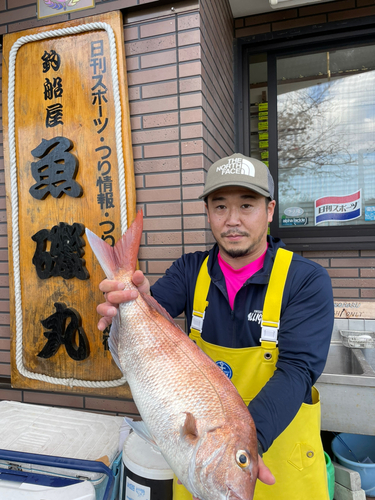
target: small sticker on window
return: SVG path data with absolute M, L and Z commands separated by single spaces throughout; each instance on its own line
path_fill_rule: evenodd
M 304 212 L 304 210 L 302 208 L 298 207 L 289 207 L 284 210 L 284 214 L 290 217 L 296 217 L 301 216 Z
M 365 221 L 374 221 L 375 219 L 375 206 L 367 206 L 369 207 L 365 207 Z

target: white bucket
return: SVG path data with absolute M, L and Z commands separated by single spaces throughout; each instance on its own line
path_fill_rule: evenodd
M 120 484 L 120 496 L 119 500 L 150 500 L 172 500 L 173 471 L 172 471 L 160 452 L 156 451 L 151 445 L 137 435 L 136 433 L 132 432 L 125 441 L 122 456 L 122 468 Z

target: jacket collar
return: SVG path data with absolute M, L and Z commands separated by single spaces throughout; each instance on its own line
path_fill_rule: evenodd
M 252 276 L 246 283 L 263 284 L 268 284 L 270 275 L 272 269 L 276 253 L 279 248 L 284 248 L 285 246 L 281 239 L 270 236 L 267 236 L 268 248 L 265 257 L 263 268 Z M 219 249 L 217 243 L 216 243 L 209 252 L 208 271 L 212 281 L 217 284 L 223 283 L 225 288 L 225 280 L 218 261 L 218 255 Z

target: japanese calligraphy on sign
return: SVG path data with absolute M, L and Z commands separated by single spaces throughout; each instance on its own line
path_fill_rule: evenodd
M 66 279 L 71 279 L 75 277 L 82 280 L 89 279 L 89 274 L 85 266 L 85 261 L 81 258 L 84 253 L 83 249 L 84 241 L 82 237 L 85 228 L 82 224 L 76 223 L 71 225 L 61 222 L 50 230 L 46 229 L 42 229 L 32 236 L 32 240 L 36 242 L 36 249 L 32 261 L 35 266 L 39 278 L 46 279 L 55 276 L 60 276 Z M 50 250 L 46 252 L 47 242 L 50 242 Z
M 113 197 L 113 185 L 111 171 L 111 161 L 112 149 L 106 144 L 105 131 L 108 124 L 108 120 L 106 108 L 107 100 L 106 96 L 108 89 L 105 83 L 107 75 L 107 65 L 106 58 L 104 54 L 103 40 L 96 40 L 91 43 L 90 52 L 90 67 L 92 70 L 92 80 L 94 85 L 91 87 L 92 95 L 92 105 L 94 106 L 96 117 L 93 121 L 98 135 L 98 140 L 103 144 L 98 146 L 95 150 L 99 158 L 97 164 L 97 202 L 106 218 L 110 217 L 109 209 L 115 209 Z M 115 229 L 115 224 L 108 220 L 100 224 L 106 224 L 111 228 L 110 233 Z M 108 243 L 115 244 L 113 236 L 106 234 L 105 239 L 109 239 Z
M 60 124 L 63 125 L 63 106 L 61 102 L 56 102 L 47 106 L 46 113 L 45 124 L 47 128 L 51 127 L 55 127 Z M 44 100 L 51 100 L 61 98 L 63 93 L 62 80 L 58 75 L 56 78 L 53 78 L 53 83 L 47 78 L 45 78 L 44 85 Z M 46 73 L 52 70 L 56 72 L 60 69 L 61 61 L 61 57 L 54 49 L 49 52 L 45 51 L 41 58 L 43 62 L 43 73 Z
M 41 351 L 36 356 L 43 358 L 50 358 L 56 354 L 61 345 L 64 345 L 67 353 L 73 360 L 80 361 L 86 359 L 89 354 L 89 347 L 86 336 L 82 327 L 80 326 L 81 320 L 79 313 L 72 309 L 67 308 L 65 304 L 55 303 L 56 312 L 46 319 L 41 321 L 42 325 L 50 330 L 44 332 L 44 336 L 47 338 L 47 342 Z M 75 338 L 76 332 L 78 335 L 78 345 L 75 344 Z
M 22 298 L 22 332 L 13 325 L 14 336 L 22 335 L 22 370 L 15 362 L 18 336 L 12 343 L 12 386 L 51 390 L 101 393 L 109 395 L 126 394 L 122 377 L 108 350 L 108 332 L 101 334 L 97 329 L 96 305 L 103 300 L 98 286 L 104 276 L 86 240 L 85 227 L 89 228 L 113 246 L 123 231 L 123 207 L 120 200 L 126 197 L 126 217 L 130 223 L 135 215 L 135 190 L 127 93 L 122 20 L 120 12 L 111 12 L 103 15 L 4 36 L 4 57 L 8 57 L 14 43 L 20 38 L 27 41 L 19 47 L 15 64 L 6 75 L 3 86 L 8 93 L 8 81 L 13 75 L 17 83 L 14 87 L 14 138 L 17 160 L 15 164 L 6 149 L 6 182 L 9 195 L 8 216 L 10 257 L 17 267 L 11 278 L 11 317 L 16 316 L 17 292 Z M 18 214 L 15 220 L 12 202 L 11 170 L 16 173 Z M 113 58 L 110 49 L 109 29 L 115 34 L 117 57 Z M 6 98 L 5 111 L 5 137 L 8 145 L 8 125 L 11 121 Z M 117 67 L 119 87 L 113 85 L 114 63 Z M 16 223 L 19 243 L 12 241 L 12 229 Z M 48 376 L 48 383 L 36 378 L 35 374 Z M 63 27 L 70 27 L 69 35 L 62 34 Z M 66 387 L 60 381 L 70 379 L 70 387 Z M 97 29 L 98 21 L 109 28 Z M 80 32 L 71 34 L 76 26 Z M 119 143 L 123 157 L 119 157 Z M 121 128 L 117 125 L 120 116 Z
M 56 137 L 48 141 L 43 138 L 40 145 L 32 151 L 32 155 L 41 159 L 37 162 L 31 162 L 31 168 L 32 174 L 37 183 L 32 186 L 29 191 L 34 198 L 41 200 L 50 194 L 55 198 L 59 197 L 64 193 L 72 197 L 80 197 L 82 194 L 82 187 L 73 179 L 77 176 L 78 160 L 73 154 L 69 153 L 73 146 L 70 140 L 63 137 Z

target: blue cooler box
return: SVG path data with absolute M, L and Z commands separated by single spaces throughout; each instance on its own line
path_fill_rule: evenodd
M 120 432 L 123 426 L 124 418 L 58 408 L 41 406 L 8 401 L 0 401 L 0 497 L 9 500 L 36 500 L 42 497 L 46 500 L 117 500 L 121 467 L 121 451 Z

